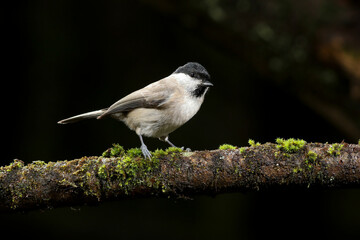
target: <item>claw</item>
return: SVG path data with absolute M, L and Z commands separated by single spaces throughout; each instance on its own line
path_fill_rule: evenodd
M 146 145 L 144 144 L 142 144 L 141 147 L 140 147 L 145 158 L 145 159 L 147 158 L 151 159 L 152 156 L 149 150 L 148 150 Z
M 141 142 L 141 146 L 140 148 L 146 160 L 146 158 L 152 159 L 151 158 L 152 156 L 146 145 L 144 143 L 141 135 L 139 135 L 140 140 Z

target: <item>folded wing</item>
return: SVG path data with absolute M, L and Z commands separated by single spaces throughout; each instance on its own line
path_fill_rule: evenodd
M 97 117 L 99 119 L 111 114 L 123 112 L 128 112 L 135 109 L 140 108 L 158 108 L 165 104 L 174 91 L 174 87 L 170 84 L 164 84 L 169 79 L 164 79 L 159 81 L 158 81 L 149 85 L 126 96 L 115 103 L 108 108 L 104 113 Z

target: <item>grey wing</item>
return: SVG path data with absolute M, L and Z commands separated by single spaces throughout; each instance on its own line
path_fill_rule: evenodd
M 162 105 L 167 102 L 173 91 L 171 87 L 167 87 L 167 84 L 164 84 L 163 80 L 159 81 L 149 85 L 142 89 L 136 91 L 132 93 L 121 99 L 112 105 L 101 115 L 97 118 L 99 119 L 111 114 L 122 112 L 127 112 L 137 108 L 156 108 Z

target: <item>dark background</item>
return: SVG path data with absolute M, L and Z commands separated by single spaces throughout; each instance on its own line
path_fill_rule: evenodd
M 357 143 L 360 135 L 360 7 L 357 1 L 333 0 L 294 1 L 276 0 L 225 0 L 175 1 L 166 0 L 112 1 L 46 1 L 34 0 L 3 3 L 2 52 L 2 119 L 3 136 L 1 165 L 8 165 L 15 157 L 29 163 L 34 160 L 53 161 L 100 154 L 115 142 L 127 148 L 141 146 L 138 137 L 123 124 L 110 119 L 99 121 L 91 120 L 71 125 L 57 125 L 56 121 L 81 113 L 106 107 L 129 93 L 170 74 L 179 66 L 191 61 L 201 62 L 211 74 L 214 87 L 210 90 L 200 111 L 193 119 L 171 135 L 171 141 L 177 145 L 188 147 L 194 150 L 213 149 L 224 143 L 245 147 L 249 138 L 262 142 L 274 141 L 277 137 L 302 138 L 309 142 L 342 142 Z M 12 237 L 81 238 L 91 239 L 106 238 L 129 239 L 194 239 L 327 238 L 360 239 L 360 191 L 356 189 L 336 190 L 313 190 L 307 191 L 288 191 L 222 194 L 214 197 L 197 196 L 192 200 L 160 199 L 138 199 L 104 203 L 98 206 L 86 206 L 0 215 L 0 229 Z M 166 144 L 155 139 L 144 139 L 149 149 L 166 148 Z

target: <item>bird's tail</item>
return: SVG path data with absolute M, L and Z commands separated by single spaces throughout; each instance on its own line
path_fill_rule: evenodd
M 57 123 L 59 124 L 65 124 L 72 123 L 86 119 L 96 118 L 103 114 L 106 110 L 107 109 L 101 109 L 103 110 L 98 110 L 82 114 L 78 115 L 65 119 L 62 120 Z

